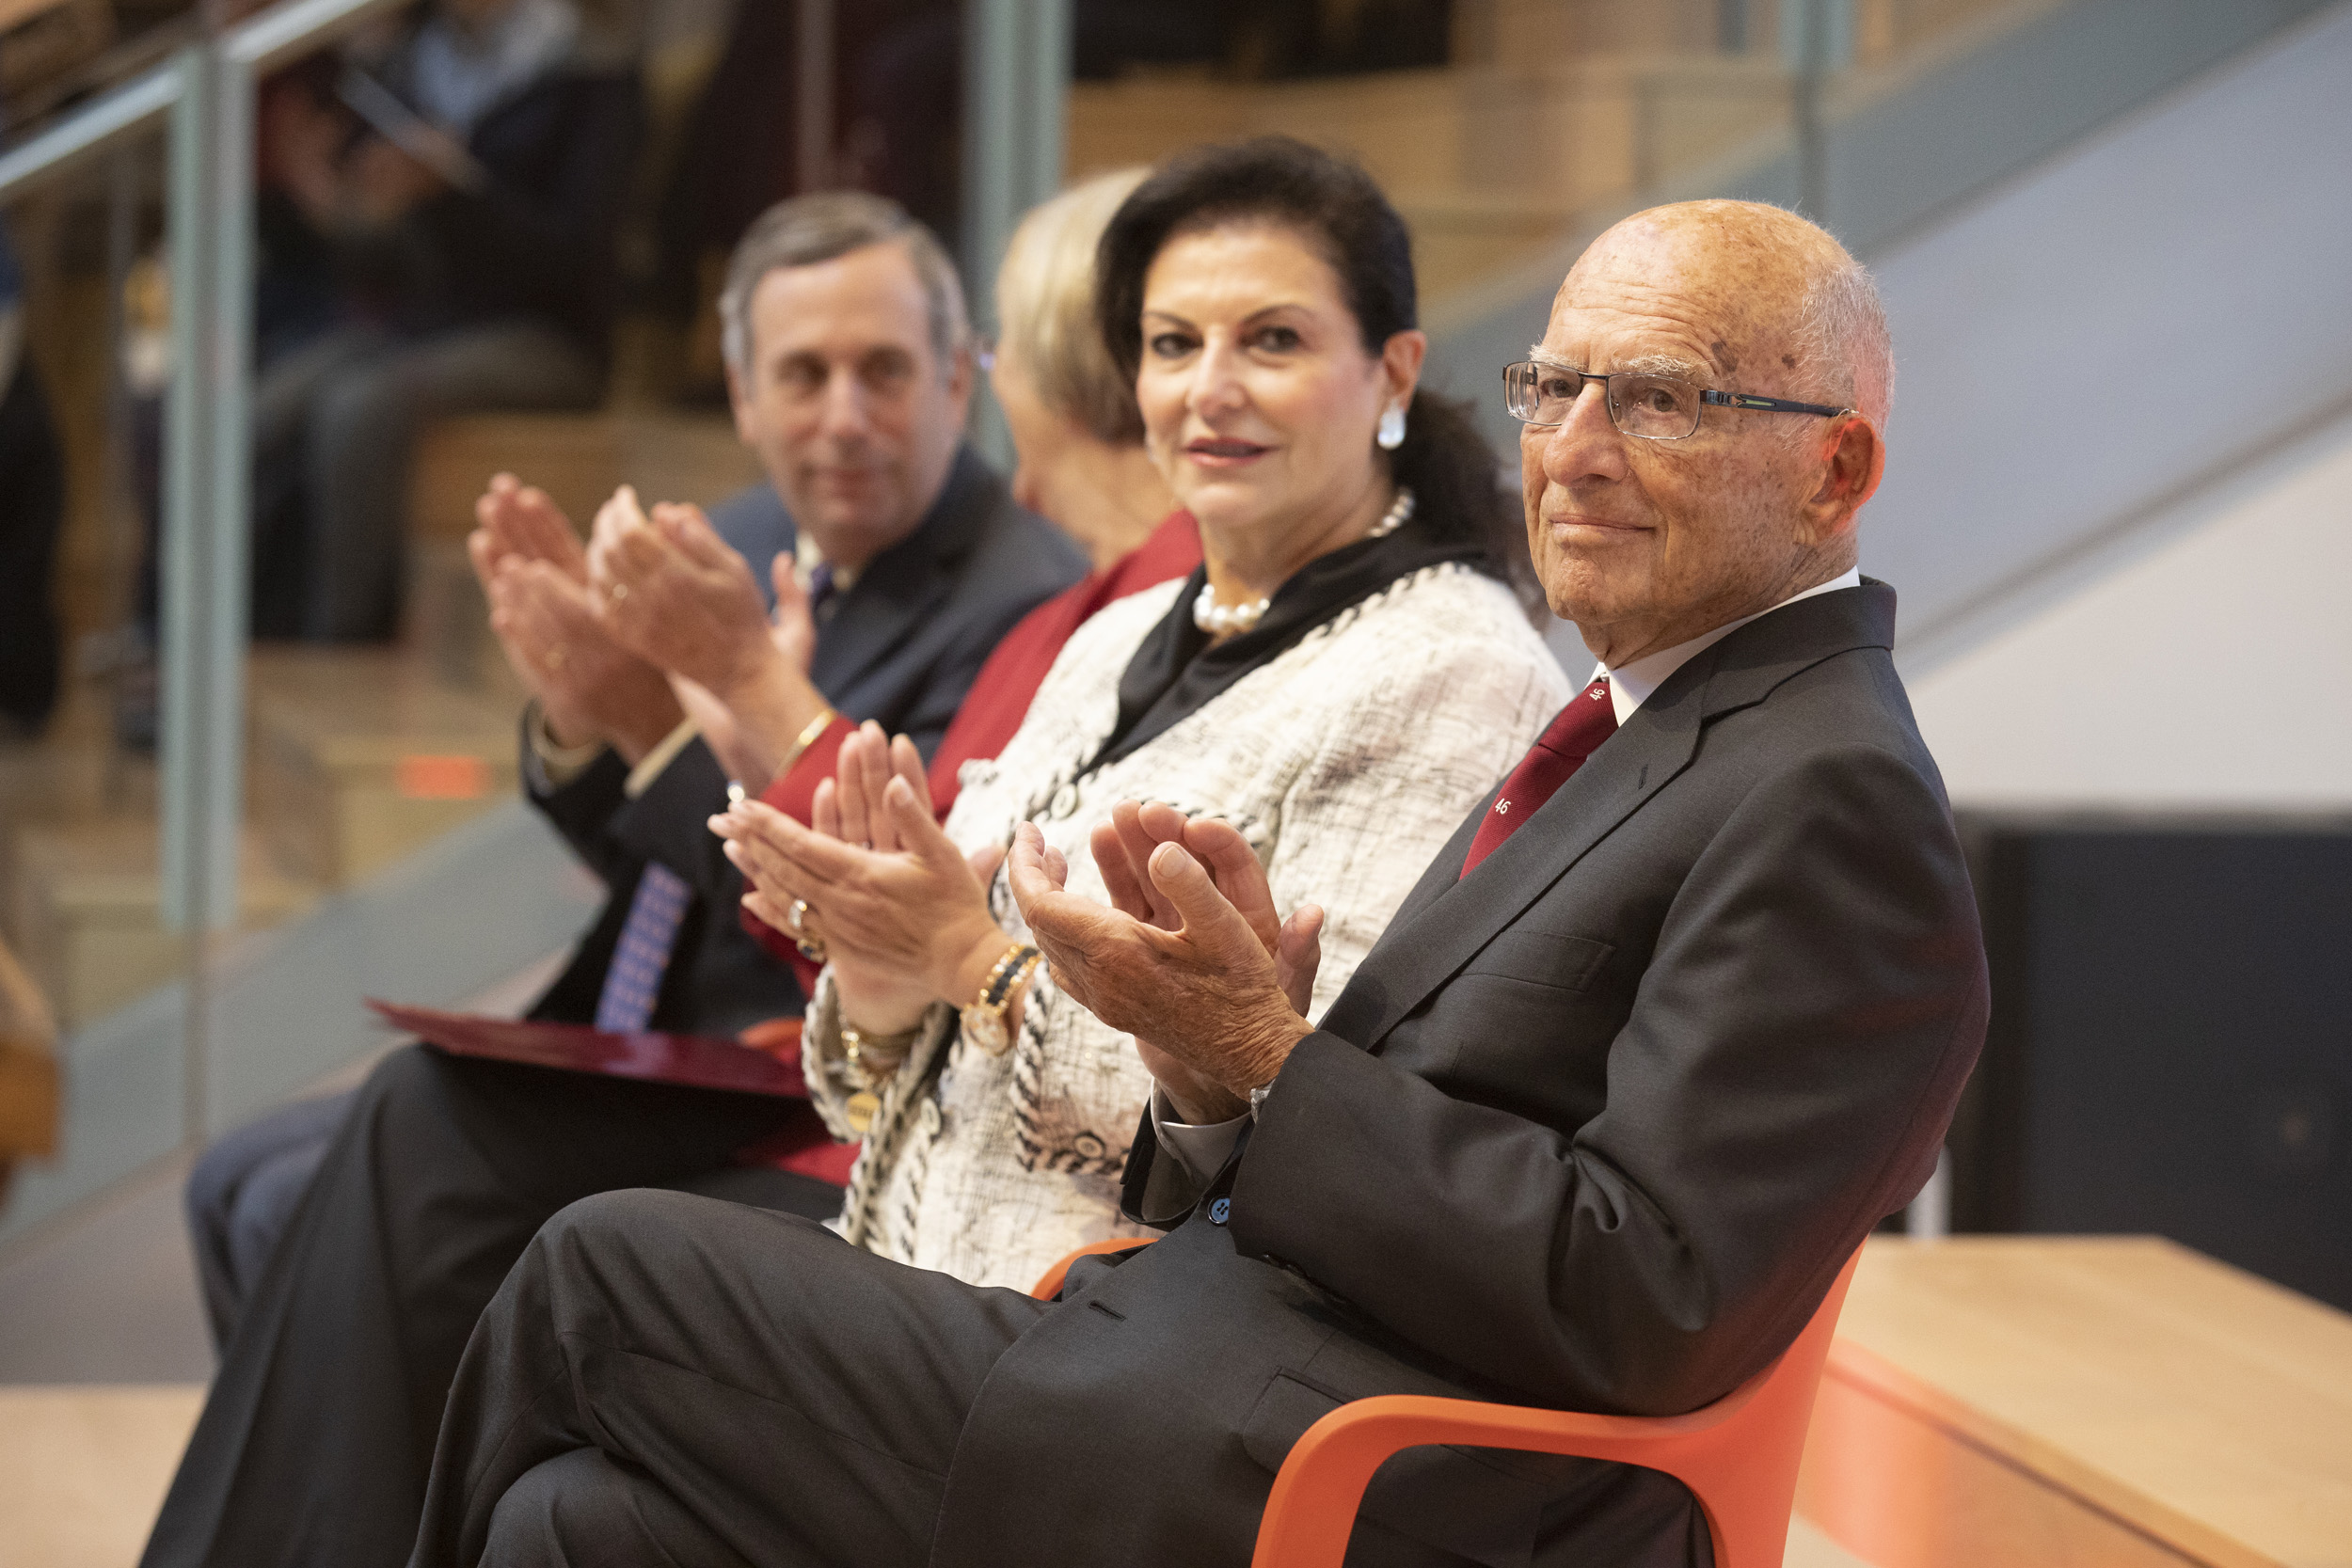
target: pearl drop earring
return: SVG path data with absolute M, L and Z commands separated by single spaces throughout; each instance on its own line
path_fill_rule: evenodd
M 1376 428 L 1375 442 L 1382 450 L 1393 451 L 1402 445 L 1406 436 L 1406 413 L 1402 404 L 1391 404 L 1383 413 Z

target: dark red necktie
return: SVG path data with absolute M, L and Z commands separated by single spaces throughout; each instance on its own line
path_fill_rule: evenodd
M 1480 826 L 1466 857 L 1461 875 L 1465 877 L 1551 797 L 1577 770 L 1595 749 L 1615 732 L 1617 724 L 1607 677 L 1597 678 L 1564 708 L 1512 771 Z

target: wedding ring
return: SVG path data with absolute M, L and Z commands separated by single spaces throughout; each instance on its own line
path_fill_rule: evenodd
M 804 919 L 810 911 L 811 907 L 804 899 L 795 898 L 790 905 L 787 917 L 790 934 L 799 937 L 804 933 Z

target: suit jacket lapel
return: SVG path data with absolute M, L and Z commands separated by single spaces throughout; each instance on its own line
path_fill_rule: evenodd
M 1460 868 L 1493 795 L 1459 828 L 1327 1014 L 1322 1026 L 1370 1049 L 1581 858 L 1689 762 L 1699 729 L 1697 702 L 1673 700 L 1671 680 L 1467 879 Z
M 1691 763 L 1706 722 L 1760 701 L 1796 672 L 1858 645 L 1892 647 L 1893 590 L 1866 578 L 1864 587 L 1808 599 L 1759 618 L 1692 658 L 1663 684 L 1528 821 L 1464 879 L 1459 870 L 1493 794 L 1455 831 L 1327 1012 L 1321 1026 L 1369 1050 L 1590 850 Z
M 874 558 L 820 625 L 811 665 L 812 683 L 827 692 L 843 692 L 903 644 L 913 627 L 935 613 L 954 589 L 958 565 L 974 546 L 1003 495 L 1003 484 L 969 448 L 963 448 L 930 510 L 914 533 Z

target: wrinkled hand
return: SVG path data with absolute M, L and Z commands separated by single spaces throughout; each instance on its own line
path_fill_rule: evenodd
M 701 686 L 723 703 L 758 677 L 777 653 L 749 565 L 718 536 L 697 508 L 660 503 L 647 515 L 631 487 L 625 485 L 598 511 L 587 553 L 588 582 L 609 633 L 622 645 L 660 669 Z
M 1295 1010 L 1303 1017 L 1309 1009 L 1320 958 L 1319 940 L 1325 915 L 1319 905 L 1303 905 L 1285 919 L 1278 912 L 1264 870 L 1243 836 L 1228 822 L 1212 818 L 1194 819 L 1164 802 L 1121 801 L 1090 834 L 1090 848 L 1115 909 L 1167 931 L 1180 928 L 1183 920 L 1171 901 L 1152 883 L 1146 866 L 1160 843 L 1178 844 L 1206 869 L 1215 887 L 1249 926 L 1275 961 L 1279 984 Z
M 1143 884 L 1131 894 L 1155 910 L 1162 899 L 1177 924 L 1169 929 L 1142 909 L 1108 909 L 1065 891 L 1065 869 L 1056 864 L 1034 824 L 1021 826 L 1007 863 L 1012 893 L 1060 988 L 1108 1025 L 1136 1036 L 1140 1055 L 1187 1121 L 1225 1121 L 1245 1113 L 1250 1089 L 1272 1081 L 1309 1024 L 1293 1006 L 1263 935 L 1218 888 L 1207 867 L 1180 842 L 1159 842 L 1143 861 Z
M 967 1002 L 1008 942 L 989 912 L 983 885 L 905 778 L 893 775 L 880 792 L 881 821 L 861 820 L 865 832 L 881 834 L 873 848 L 805 827 L 757 800 L 745 800 L 709 821 L 749 885 L 744 906 L 776 929 L 793 931 L 792 906 L 797 899 L 810 907 L 803 924 L 824 942 L 845 1012 L 862 1027 L 885 1034 L 912 1026 L 932 1001 Z M 862 743 L 880 746 L 879 731 Z
M 676 725 L 681 715 L 660 673 L 620 647 L 607 636 L 582 588 L 548 562 L 507 556 L 488 568 L 485 586 L 491 604 L 490 624 L 518 677 L 539 703 L 552 736 L 567 747 L 597 742 L 612 745 L 634 764 Z

